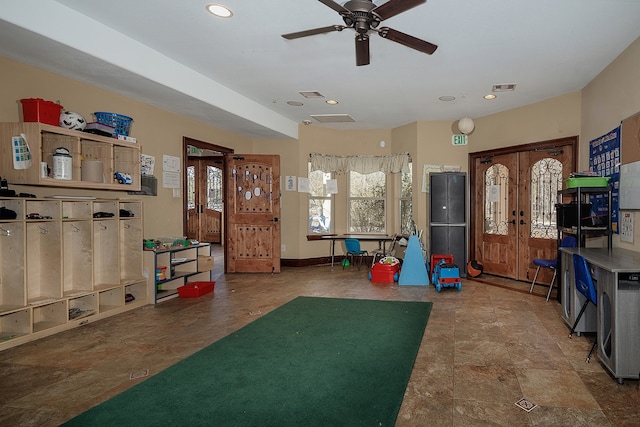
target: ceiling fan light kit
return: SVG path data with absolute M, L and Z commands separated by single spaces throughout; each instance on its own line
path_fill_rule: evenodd
M 370 61 L 369 32 L 377 32 L 381 37 L 430 55 L 434 53 L 439 46 L 388 27 L 377 28 L 382 21 L 404 12 L 427 1 L 425 0 L 390 0 L 378 7 L 370 0 L 351 0 L 341 5 L 332 0 L 319 0 L 320 2 L 338 12 L 346 25 L 333 25 L 281 35 L 288 40 L 336 31 L 340 32 L 344 29 L 350 28 L 356 31 L 355 41 L 356 61 L 357 66 L 369 65 Z

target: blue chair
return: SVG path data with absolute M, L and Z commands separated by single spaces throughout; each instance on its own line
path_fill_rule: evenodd
M 345 238 L 346 255 L 351 257 L 351 264 L 354 265 L 354 256 L 359 256 L 358 271 L 360 268 L 364 255 L 368 255 L 368 250 L 362 250 L 360 244 L 359 240 L 355 238 Z
M 597 295 L 595 287 L 586 259 L 580 255 L 573 253 L 574 275 L 575 277 L 576 289 L 587 298 L 579 313 L 570 332 L 569 337 L 571 338 L 574 331 L 589 303 L 590 302 L 597 306 Z M 596 336 L 596 338 L 587 357 L 586 362 L 588 363 L 598 341 Z
M 533 264 L 537 266 L 536 272 L 533 279 L 530 289 L 530 295 L 535 287 L 537 277 L 541 267 L 550 268 L 553 270 L 553 277 L 551 282 L 549 288 L 546 299 L 547 303 L 548 301 L 556 279 L 557 273 L 557 269 L 559 262 L 559 253 L 556 258 L 552 259 L 534 259 Z M 574 235 L 570 235 L 564 237 L 561 241 L 559 247 L 577 247 L 577 241 Z

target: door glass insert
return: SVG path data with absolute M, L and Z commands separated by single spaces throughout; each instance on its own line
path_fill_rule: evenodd
M 487 169 L 484 176 L 484 233 L 498 235 L 508 235 L 508 193 L 509 169 L 505 166 L 501 164 L 495 164 Z
M 223 197 L 222 192 L 222 170 L 218 167 L 207 165 L 207 209 L 222 212 Z
M 530 219 L 530 237 L 534 238 L 557 239 L 556 212 L 555 205 L 557 198 L 558 191 L 562 189 L 562 163 L 556 159 L 550 158 L 544 158 L 533 164 L 531 168 Z
M 195 166 L 189 166 L 186 168 L 187 188 L 187 209 L 195 209 Z

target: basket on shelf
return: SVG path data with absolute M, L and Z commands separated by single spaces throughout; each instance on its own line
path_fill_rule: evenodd
M 93 112 L 94 115 L 99 123 L 110 126 L 115 127 L 114 134 L 119 135 L 128 136 L 129 134 L 131 123 L 133 120 L 132 118 L 125 115 L 115 113 L 107 112 Z

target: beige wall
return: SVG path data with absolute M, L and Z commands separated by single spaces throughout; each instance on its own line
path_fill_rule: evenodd
M 307 159 L 311 152 L 339 155 L 380 155 L 409 152 L 413 160 L 414 174 L 414 217 L 419 228 L 427 230 L 427 194 L 422 192 L 422 165 L 427 164 L 458 165 L 464 171 L 468 170 L 468 153 L 580 134 L 580 168 L 586 168 L 588 141 L 614 128 L 622 119 L 640 111 L 640 87 L 636 78 L 640 73 L 640 41 L 636 41 L 581 92 L 566 94 L 534 104 L 484 117 L 474 119 L 476 127 L 470 136 L 468 146 L 451 146 L 455 122 L 443 121 L 422 121 L 391 129 L 359 131 L 343 131 L 300 125 L 298 140 L 253 140 L 221 130 L 119 95 L 0 57 L 0 77 L 4 83 L 0 102 L 0 121 L 19 121 L 19 98 L 41 98 L 60 101 L 67 109 L 79 112 L 91 120 L 93 111 L 113 111 L 134 117 L 131 135 L 137 138 L 142 145 L 144 154 L 153 155 L 159 163 L 163 154 L 182 157 L 182 137 L 186 136 L 232 148 L 237 152 L 276 154 L 281 155 L 281 176 L 306 176 Z M 328 243 L 306 241 L 307 213 L 306 194 L 286 191 L 282 189 L 282 242 L 286 247 L 283 258 L 298 259 L 328 255 Z M 182 198 L 173 198 L 171 190 L 162 188 L 160 179 L 158 197 L 142 196 L 145 206 L 145 237 L 153 237 L 182 234 Z M 342 192 L 336 196 L 335 226 L 338 233 L 346 231 L 346 182 L 344 177 L 337 177 Z M 27 191 L 41 196 L 57 194 L 87 194 L 82 190 L 64 190 L 39 187 L 14 188 L 19 191 Z M 94 192 L 97 197 L 135 197 L 117 192 Z M 620 244 L 618 237 L 613 244 L 639 250 L 640 237 L 636 230 L 635 245 Z M 395 224 L 397 212 L 389 209 L 388 224 Z M 386 143 L 383 149 L 379 144 L 383 139 Z M 397 231 L 390 226 L 389 233 Z M 635 223 L 640 224 L 636 214 Z M 157 166 L 156 175 L 161 175 Z
M 182 137 L 187 136 L 200 140 L 232 148 L 237 152 L 252 152 L 253 145 L 251 140 L 157 108 L 113 93 L 0 57 L 0 81 L 2 81 L 2 95 L 0 99 L 0 122 L 19 122 L 21 109 L 19 100 L 25 98 L 41 98 L 53 101 L 59 101 L 68 110 L 80 113 L 89 121 L 94 120 L 92 113 L 96 111 L 108 111 L 128 115 L 134 119 L 130 135 L 137 138 L 142 147 L 142 153 L 156 157 L 155 174 L 158 178 L 158 196 L 127 196 L 126 192 L 100 191 L 91 191 L 92 196 L 114 198 L 141 198 L 144 202 L 145 237 L 178 236 L 183 235 L 182 212 L 182 197 L 173 197 L 173 190 L 162 188 L 161 172 L 162 156 L 167 155 L 182 157 Z M 60 189 L 43 187 L 28 187 L 12 186 L 18 191 L 30 192 L 40 197 L 51 195 L 87 195 L 87 190 Z
M 607 67 L 589 84 L 582 90 L 581 117 L 581 146 L 585 147 L 580 156 L 580 166 L 582 170 L 588 168 L 588 142 L 614 129 L 626 118 L 640 112 L 640 38 L 633 43 Z M 614 235 L 614 245 L 640 252 L 640 216 L 638 211 L 634 211 L 634 234 L 633 243 L 621 242 L 618 235 Z M 621 152 L 624 163 L 624 147 Z

